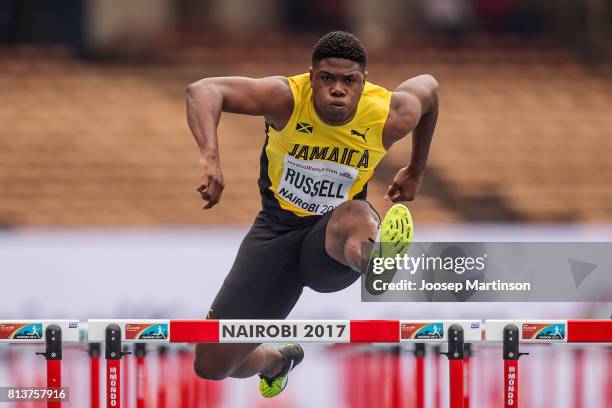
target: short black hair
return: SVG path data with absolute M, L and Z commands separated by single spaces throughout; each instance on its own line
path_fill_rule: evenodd
M 367 59 L 367 54 L 360 40 L 356 38 L 353 34 L 343 31 L 333 31 L 320 38 L 314 47 L 312 55 L 312 61 L 313 65 L 325 58 L 341 58 L 350 60 L 359 63 L 362 70 L 365 70 Z

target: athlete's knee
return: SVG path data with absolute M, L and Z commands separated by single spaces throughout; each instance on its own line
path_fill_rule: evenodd
M 194 370 L 196 375 L 202 379 L 218 381 L 230 377 L 231 371 L 221 365 L 195 359 L 194 364 Z
M 334 210 L 334 214 L 343 213 L 354 215 L 360 214 L 369 217 L 379 218 L 377 212 L 369 202 L 365 200 L 358 199 L 354 200 L 350 200 L 345 202 L 340 205 Z
M 343 245 L 353 236 L 358 235 L 360 240 L 364 238 L 360 235 L 370 235 L 375 232 L 380 221 L 378 214 L 368 202 L 363 200 L 352 200 L 342 204 L 342 205 L 335 209 L 327 227 L 327 238 L 332 239 L 340 239 Z
M 214 353 L 207 350 L 205 345 L 197 345 L 194 362 L 194 370 L 196 375 L 202 379 L 211 380 L 222 380 L 230 376 L 233 368 L 229 362 L 223 360 L 219 353 Z
M 380 221 L 377 214 L 367 201 L 359 200 L 354 200 L 343 204 L 336 209 L 329 222 L 327 228 L 325 240 L 325 247 L 328 254 L 336 260 L 357 270 L 358 266 L 357 258 L 360 256 L 362 244 L 376 237 L 377 229 Z

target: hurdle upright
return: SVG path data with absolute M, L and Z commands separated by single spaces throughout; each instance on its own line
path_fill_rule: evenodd
M 41 402 L 45 400 L 48 408 L 59 408 L 67 396 L 66 391 L 62 387 L 62 348 L 64 343 L 78 343 L 80 339 L 79 324 L 78 318 L 73 320 L 8 320 L 0 321 L 0 343 L 19 344 L 45 344 L 45 351 L 35 353 L 43 356 L 46 361 L 46 391 L 33 394 Z
M 600 344 L 608 343 L 612 344 L 612 320 L 486 320 L 486 342 L 503 342 L 504 374 L 504 407 L 509 408 L 519 408 L 520 396 L 519 358 L 527 353 L 521 353 L 519 349 L 519 343 L 545 344 L 564 343 L 587 344 L 593 343 Z

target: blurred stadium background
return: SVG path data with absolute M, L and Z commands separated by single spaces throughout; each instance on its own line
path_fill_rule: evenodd
M 261 0 L 131 0 L 0 0 L 0 269 L 2 273 L 1 318 L 202 317 L 226 274 L 242 237 L 259 208 L 257 181 L 264 126 L 263 119 L 224 114 L 219 133 L 222 163 L 226 186 L 220 205 L 203 213 L 198 193 L 197 149 L 185 121 L 185 87 L 201 77 L 229 75 L 258 76 L 299 74 L 308 69 L 312 44 L 326 31 L 349 29 L 361 38 L 369 52 L 368 80 L 391 88 L 410 76 L 431 73 L 440 81 L 440 116 L 422 191 L 410 207 L 416 222 L 417 240 L 532 241 L 609 241 L 612 236 L 612 6 L 607 0 L 561 0 L 556 2 L 517 0 Z M 609 318 L 610 304 L 496 304 L 483 306 L 476 304 L 361 304 L 358 286 L 341 293 L 325 296 L 307 290 L 291 318 L 529 318 Z M 332 370 L 324 371 L 317 359 L 291 381 L 306 383 L 317 377 L 320 393 L 296 388 L 286 400 L 273 406 L 336 406 Z M 396 170 L 408 162 L 410 145 L 408 140 L 392 148 L 370 183 L 368 197 L 381 212 L 388 208 L 382 197 Z M 252 395 L 254 381 L 227 383 L 237 391 L 225 406 L 247 406 L 236 395 Z M 603 406 L 597 389 L 589 394 L 589 407 Z M 554 388 L 569 393 L 560 380 Z M 536 398 L 532 406 L 548 406 Z

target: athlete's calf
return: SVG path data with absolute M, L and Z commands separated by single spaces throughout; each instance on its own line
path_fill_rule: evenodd
M 195 373 L 201 378 L 209 380 L 221 380 L 228 377 L 241 378 L 245 378 L 250 377 L 259 373 L 272 377 L 282 370 L 284 366 L 284 361 L 282 355 L 276 350 L 269 347 L 257 344 L 222 344 L 202 343 L 196 345 L 196 351 L 194 365 Z

